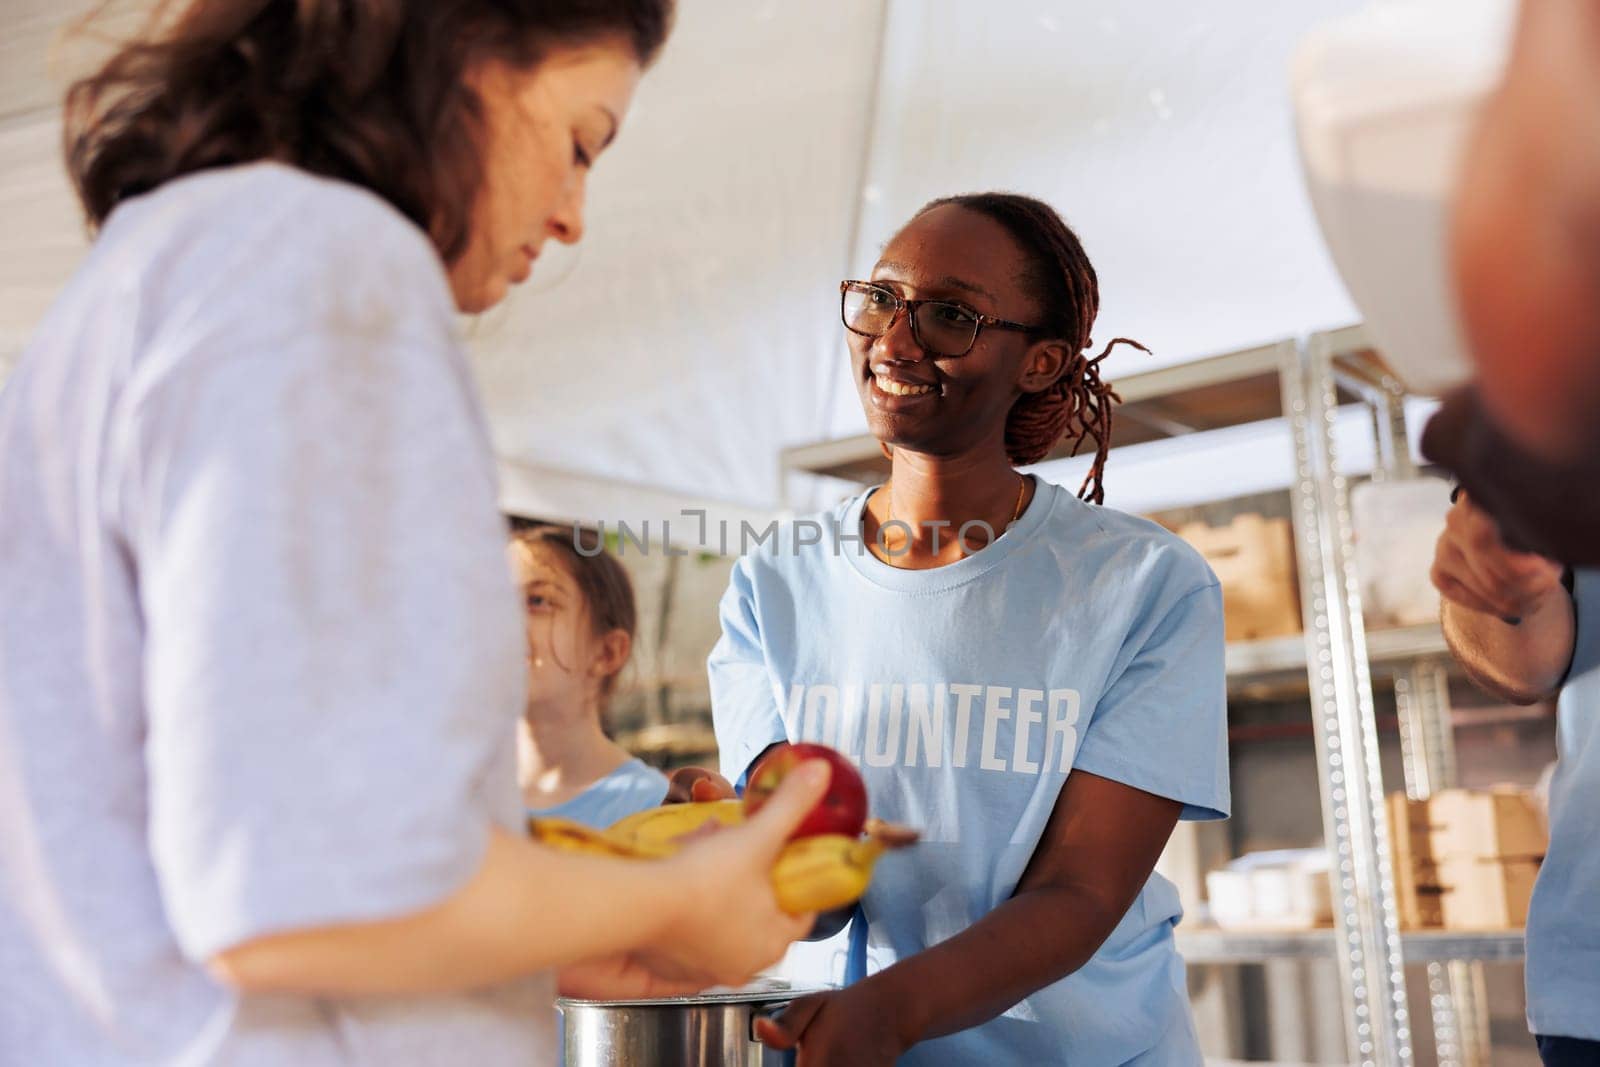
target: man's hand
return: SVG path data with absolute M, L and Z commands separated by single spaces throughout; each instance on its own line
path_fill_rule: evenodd
M 703 767 L 684 767 L 676 770 L 669 776 L 669 787 L 664 804 L 712 801 L 735 798 L 736 793 L 732 785 L 722 776 L 716 772 Z
M 1573 603 L 1563 583 L 1564 568 L 1545 557 L 1507 549 L 1496 522 L 1462 492 L 1448 514 L 1445 530 L 1438 540 L 1431 577 L 1444 599 L 1440 618 L 1448 645 L 1473 681 L 1491 694 L 1523 705 L 1549 697 L 1559 688 L 1573 654 L 1576 633 Z
M 1563 568 L 1552 560 L 1533 554 L 1513 551 L 1505 546 L 1494 519 L 1475 506 L 1463 492 L 1447 515 L 1445 530 L 1438 539 L 1431 578 L 1443 597 L 1472 611 L 1493 615 L 1509 623 L 1532 615 L 1554 596 L 1566 596 L 1562 583 Z

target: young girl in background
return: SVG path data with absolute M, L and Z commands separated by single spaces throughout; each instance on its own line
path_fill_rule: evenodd
M 586 533 L 569 527 L 514 521 L 510 552 L 515 578 L 524 602 L 529 686 L 527 705 L 518 730 L 519 781 L 525 805 L 532 815 L 561 817 L 600 829 L 626 816 L 662 803 L 667 791 L 667 778 L 611 740 L 601 725 L 620 676 L 630 660 L 636 624 L 636 607 L 629 576 L 620 563 L 600 546 L 578 540 Z

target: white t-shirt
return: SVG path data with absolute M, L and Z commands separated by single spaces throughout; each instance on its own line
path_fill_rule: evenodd
M 534 1064 L 554 1061 L 548 978 L 462 996 L 353 999 L 239 996 L 210 979 L 202 964 L 221 949 L 276 931 L 397 916 L 443 900 L 480 864 L 491 823 L 519 825 L 513 733 L 522 702 L 520 613 L 504 558 L 491 448 L 456 330 L 446 276 L 424 233 L 371 193 L 266 162 L 192 175 L 118 208 L 0 394 L 0 1061 L 22 1064 Z

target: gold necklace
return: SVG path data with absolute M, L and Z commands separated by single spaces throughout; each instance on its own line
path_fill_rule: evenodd
M 883 531 L 894 521 L 892 510 L 892 480 L 884 482 L 883 491 L 885 495 L 886 507 L 885 520 L 880 524 L 879 541 L 883 542 Z M 1008 526 L 1016 523 L 1022 514 L 1023 502 L 1028 481 L 1028 476 L 1019 474 L 1019 490 L 1011 519 Z

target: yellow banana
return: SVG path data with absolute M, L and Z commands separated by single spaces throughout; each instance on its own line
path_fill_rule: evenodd
M 553 817 L 529 817 L 528 824 L 530 836 L 540 843 L 563 850 L 635 858 L 658 858 L 676 853 L 684 839 L 713 822 L 724 826 L 737 824 L 743 820 L 742 806 L 738 800 L 665 805 L 628 816 L 602 831 L 569 820 Z
M 830 834 L 801 838 L 787 843 L 772 868 L 772 883 L 780 908 L 793 914 L 833 910 L 858 900 L 868 888 L 876 860 L 888 849 L 903 847 L 916 839 L 916 832 L 873 821 L 864 837 Z M 666 805 L 632 815 L 601 831 L 565 819 L 540 817 L 528 819 L 530 837 L 542 844 L 562 850 L 632 859 L 654 859 L 672 855 L 681 848 L 686 838 L 712 822 L 730 826 L 743 821 L 743 810 L 738 800 Z
M 633 858 L 637 855 L 631 847 L 610 837 L 606 831 L 595 830 L 585 825 L 564 819 L 552 817 L 528 818 L 529 836 L 538 843 L 565 851 L 628 858 Z
M 879 837 L 859 838 L 830 834 L 797 839 L 785 846 L 773 868 L 772 880 L 779 907 L 791 914 L 828 911 L 853 903 L 865 893 L 870 883 L 874 864 L 888 845 Z
M 723 826 L 736 825 L 744 820 L 743 804 L 738 798 L 717 801 L 671 804 L 651 808 L 626 817 L 611 825 L 606 832 L 612 839 L 630 846 L 640 854 L 653 856 L 668 855 L 677 849 L 683 840 L 713 822 Z

